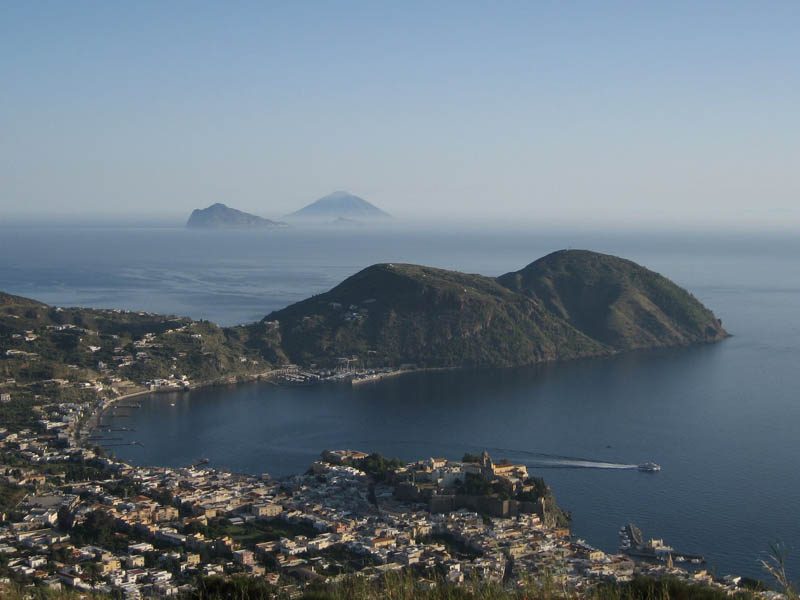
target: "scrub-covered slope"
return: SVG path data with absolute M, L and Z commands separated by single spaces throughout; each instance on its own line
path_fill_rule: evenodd
M 691 294 L 666 278 L 631 261 L 613 256 L 582 250 L 565 250 L 556 252 L 538 260 L 521 270 L 501 276 L 497 280 L 506 287 L 542 304 L 548 311 L 599 342 L 616 350 L 683 345 L 720 340 L 727 336 L 720 321 Z

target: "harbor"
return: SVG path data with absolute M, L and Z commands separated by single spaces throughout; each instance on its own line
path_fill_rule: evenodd
M 672 547 L 665 544 L 662 539 L 651 539 L 645 540 L 641 530 L 635 524 L 629 523 L 620 528 L 619 534 L 620 538 L 620 551 L 630 556 L 650 560 L 655 560 L 669 564 L 678 563 L 687 563 L 695 565 L 706 563 L 705 557 L 701 555 L 679 552 Z

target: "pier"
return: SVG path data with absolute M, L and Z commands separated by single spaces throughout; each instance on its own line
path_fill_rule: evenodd
M 144 447 L 144 443 L 136 441 L 121 443 L 113 444 L 99 444 L 104 448 L 109 448 L 127 446 L 135 446 Z
M 651 539 L 645 542 L 641 529 L 630 523 L 620 528 L 620 550 L 628 555 L 640 558 L 671 563 L 679 563 L 688 562 L 694 564 L 700 564 L 705 563 L 705 557 L 701 555 L 680 552 L 667 545 L 660 539 Z

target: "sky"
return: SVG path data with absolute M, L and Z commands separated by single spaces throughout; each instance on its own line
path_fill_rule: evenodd
M 88 215 L 133 218 L 145 215 L 185 218 L 192 209 L 218 202 L 270 218 L 277 218 L 335 190 L 350 190 L 402 219 L 453 218 L 643 226 L 800 229 L 800 3 L 794 1 L 468 2 L 204 2 L 6 1 L 0 6 L 0 218 Z

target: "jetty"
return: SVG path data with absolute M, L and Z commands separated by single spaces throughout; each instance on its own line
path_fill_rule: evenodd
M 666 545 L 662 539 L 650 539 L 646 541 L 640 529 L 632 523 L 620 527 L 620 551 L 634 557 L 670 563 L 684 563 L 701 564 L 705 562 L 705 556 L 687 553 L 676 551 L 673 547 Z

